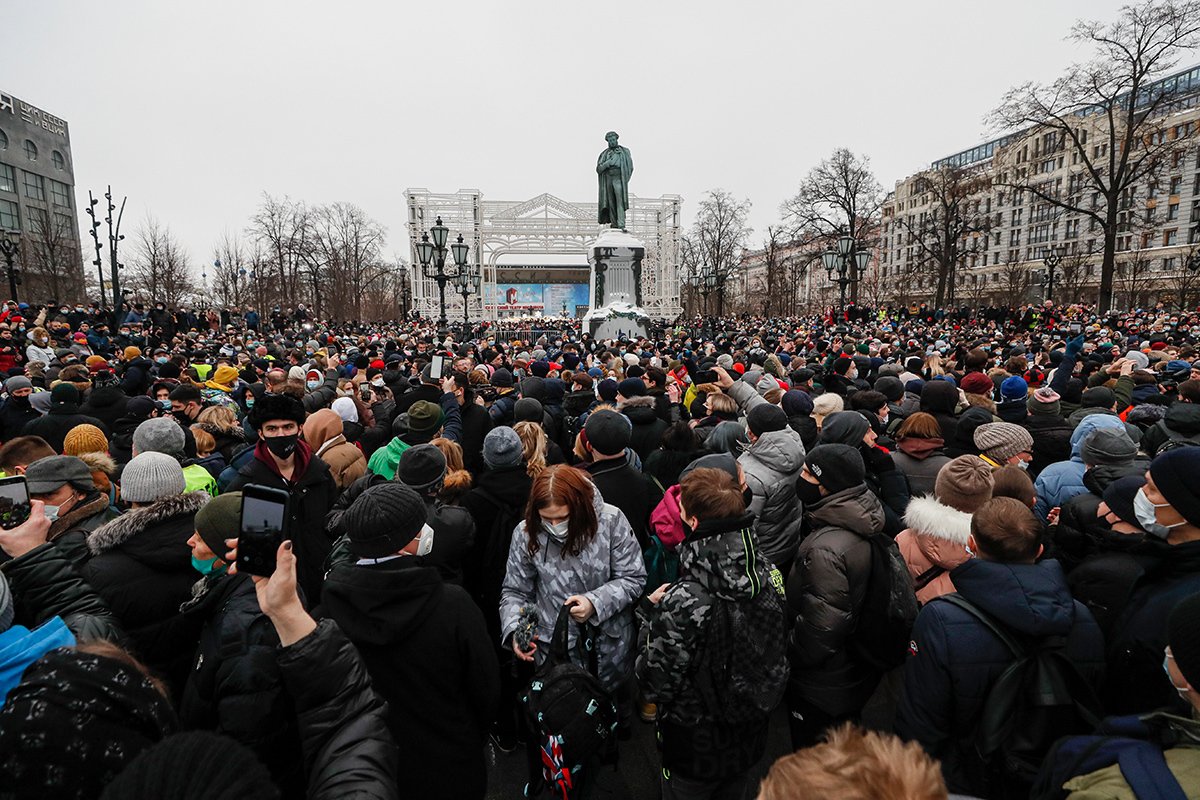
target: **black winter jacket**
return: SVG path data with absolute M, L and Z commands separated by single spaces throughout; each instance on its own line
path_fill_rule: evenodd
M 895 729 L 903 738 L 917 741 L 933 756 L 941 761 L 950 791 L 982 795 L 986 787 L 972 786 L 969 778 L 972 735 L 989 688 L 1014 658 L 1007 647 L 969 613 L 941 599 L 934 599 L 921 610 L 914 628 Z M 1085 606 L 1072 598 L 1060 565 L 1052 559 L 1033 564 L 1012 564 L 972 559 L 950 572 L 955 586 L 962 596 L 1018 634 L 1040 638 L 1050 636 L 1065 636 L 1065 653 L 1087 679 L 1097 685 L 1104 667 L 1103 635 Z
M 1046 467 L 1056 462 L 1069 460 L 1071 453 L 1071 436 L 1074 430 L 1061 416 L 1049 414 L 1029 414 L 1021 424 L 1027 429 L 1033 438 L 1032 461 L 1030 468 L 1031 477 L 1035 477 Z
M 21 431 L 21 435 L 36 435 L 42 437 L 58 454 L 63 451 L 65 435 L 76 427 L 83 424 L 93 424 L 107 437 L 109 433 L 109 427 L 97 418 L 80 413 L 75 403 L 62 403 L 51 407 L 46 415 L 28 422 Z
M 118 385 L 113 384 L 95 387 L 90 390 L 84 403 L 80 408 L 80 413 L 101 420 L 109 431 L 117 421 L 124 415 L 126 407 L 129 398 Z
M 624 457 L 607 459 L 587 464 L 587 470 L 605 502 L 617 507 L 624 513 L 642 549 L 649 545 L 649 516 L 662 497 L 662 493 L 648 476 L 632 467 Z
M 436 570 L 417 564 L 412 558 L 402 557 L 369 566 L 342 565 L 334 568 L 325 584 L 322 611 L 342 628 L 361 654 L 377 693 L 388 702 L 388 726 L 396 741 L 406 743 L 400 753 L 400 767 L 408 794 L 417 798 L 483 798 L 488 783 L 483 744 L 499 698 L 498 662 L 481 613 L 463 589 L 443 582 Z
M 119 643 L 124 643 L 123 631 L 108 607 L 82 576 L 66 553 L 52 544 L 47 543 L 1 565 L 0 571 L 7 580 L 12 594 L 14 623 L 33 629 L 55 616 L 60 617 L 79 641 L 103 639 Z
M 333 541 L 325 531 L 325 516 L 332 506 L 338 491 L 328 467 L 319 457 L 313 455 L 304 474 L 287 482 L 255 454 L 243 465 L 224 492 L 240 491 L 247 484 L 262 485 L 286 491 L 290 497 L 288 509 L 287 532 L 294 544 L 297 558 L 298 580 L 304 595 L 314 601 L 319 597 L 324 574 L 323 567 Z
M 166 498 L 151 505 L 131 511 L 97 528 L 88 535 L 87 545 L 92 557 L 84 567 L 84 576 L 107 603 L 124 626 L 139 657 L 154 669 L 167 672 L 169 678 L 179 679 L 191 652 L 179 650 L 179 608 L 191 595 L 191 587 L 199 577 L 191 563 L 191 549 L 186 543 L 195 531 L 194 516 L 211 498 L 206 492 L 198 491 Z
M 618 410 L 630 420 L 632 427 L 630 446 L 644 463 L 649 454 L 661 446 L 663 435 L 669 424 L 656 414 L 654 397 L 632 397 L 618 404 Z
M 126 362 L 121 374 L 120 388 L 129 397 L 145 394 L 152 382 L 151 371 L 153 366 L 152 362 L 143 356 L 139 356 Z
M 506 569 L 512 534 L 517 522 L 523 520 L 532 482 L 523 465 L 487 470 L 476 476 L 473 488 L 463 497 L 462 504 L 474 521 L 476 534 L 472 551 L 464 565 L 464 585 L 483 612 L 494 642 L 500 640 L 499 612 L 500 592 Z
M 15 397 L 10 395 L 0 406 L 0 442 L 6 442 L 21 435 L 26 424 L 39 418 L 39 414 L 31 405 L 28 397 L 22 398 Z
M 303 791 L 303 774 L 294 768 L 301 755 L 291 699 L 285 691 L 276 657 L 279 638 L 269 619 L 261 612 L 251 576 L 213 573 L 196 582 L 193 597 L 179 609 L 201 631 L 179 707 L 179 717 L 185 728 L 210 730 L 227 735 L 253 750 L 281 787 L 287 787 L 292 794 Z
M 472 402 L 461 406 L 461 421 L 462 429 L 460 442 L 463 453 L 464 467 L 473 474 L 477 474 L 486 468 L 482 455 L 483 440 L 492 429 L 493 425 L 491 417 L 488 413 L 487 409 Z
M 1168 440 L 1177 440 L 1195 443 L 1200 443 L 1200 404 L 1187 403 L 1176 400 L 1167 410 L 1164 418 L 1149 428 L 1144 435 L 1142 443 L 1143 450 L 1153 457 Z

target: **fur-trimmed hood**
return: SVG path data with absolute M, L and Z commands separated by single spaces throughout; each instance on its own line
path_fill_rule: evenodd
M 117 466 L 115 460 L 107 453 L 101 452 L 81 453 L 77 457 L 84 461 L 90 471 L 103 473 L 111 478 L 117 472 Z
M 624 412 L 629 409 L 638 408 L 655 408 L 656 399 L 652 396 L 638 396 L 621 400 L 617 406 L 617 411 Z
M 929 496 L 919 496 L 911 499 L 906 511 L 904 519 L 907 527 L 919 535 L 925 535 L 964 546 L 967 544 L 971 526 L 971 515 L 941 503 Z
M 93 556 L 120 546 L 137 535 L 154 526 L 180 516 L 193 515 L 203 507 L 212 497 L 205 491 L 195 491 L 165 498 L 145 507 L 132 510 L 92 531 L 87 538 L 87 546 Z

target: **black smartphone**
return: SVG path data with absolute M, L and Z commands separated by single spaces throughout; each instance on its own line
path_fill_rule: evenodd
M 715 384 L 718 380 L 718 374 L 713 370 L 710 369 L 698 371 L 695 380 L 696 385 L 711 384 Z
M 0 527 L 7 530 L 17 527 L 29 519 L 31 508 L 27 485 L 25 477 L 19 475 L 0 479 Z
M 1071 322 L 1069 326 L 1070 333 L 1074 336 L 1079 334 L 1081 330 L 1081 322 Z
M 278 548 L 287 536 L 287 514 L 289 495 L 282 490 L 248 483 L 242 490 L 243 495 L 239 529 L 237 568 L 239 572 L 266 577 L 272 575 L 275 568 Z
M 431 380 L 441 381 L 445 373 L 446 356 L 435 354 L 431 356 L 430 373 Z

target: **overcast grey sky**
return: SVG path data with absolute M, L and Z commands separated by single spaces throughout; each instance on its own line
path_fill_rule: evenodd
M 635 3 L 528 2 L 378 2 L 294 0 L 209 0 L 200 4 L 151 0 L 5 0 L 0 7 L 0 88 L 69 121 L 79 198 L 109 182 L 130 198 L 127 215 L 137 222 L 149 211 L 177 232 L 196 264 L 209 260 L 222 231 L 241 231 L 264 191 L 314 202 L 352 201 L 389 227 L 391 250 L 405 255 L 403 190 L 477 188 L 492 199 L 525 199 L 547 191 L 568 200 L 595 201 L 594 161 L 608 129 L 617 129 L 636 160 L 630 191 L 643 196 L 682 194 L 688 224 L 705 189 L 721 186 L 752 201 L 756 242 L 808 169 L 840 145 L 869 156 L 884 187 L 933 161 L 989 136 L 984 117 L 1010 85 L 1028 79 L 1049 79 L 1083 55 L 1063 40 L 1076 17 L 1113 18 L 1118 0 L 1009 0 L 1002 4 L 940 0 L 841 2 L 720 2 L 716 0 L 645 0 Z

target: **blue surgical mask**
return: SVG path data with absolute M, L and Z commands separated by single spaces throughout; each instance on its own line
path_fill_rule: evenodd
M 217 556 L 210 559 L 199 559 L 192 555 L 191 560 L 192 566 L 200 573 L 206 576 L 214 572 L 224 572 L 226 569 L 226 565 L 217 566 L 216 562 L 220 560 Z
M 322 382 L 316 381 L 307 381 L 306 385 L 309 390 L 314 390 L 320 386 Z
M 59 506 L 46 504 L 43 508 L 44 514 L 49 521 L 53 522 L 58 519 L 59 510 Z
M 164 356 L 160 356 L 155 359 L 156 363 L 160 364 L 166 364 L 169 359 Z
M 253 408 L 255 403 L 255 398 L 249 398 L 245 400 L 245 405 L 247 409 Z
M 569 520 L 565 520 L 555 523 L 550 523 L 543 520 L 543 527 L 550 538 L 560 544 L 564 543 L 568 535 L 569 529 Z

